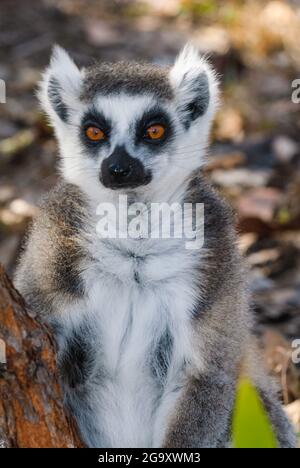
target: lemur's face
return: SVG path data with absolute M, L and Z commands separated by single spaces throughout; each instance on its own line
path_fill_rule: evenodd
M 82 116 L 79 129 L 82 152 L 87 158 L 92 158 L 96 164 L 99 181 L 104 187 L 114 190 L 131 190 L 151 183 L 163 161 L 174 147 L 174 139 L 177 129 L 173 116 L 167 106 L 150 96 L 129 96 L 122 92 L 116 96 L 99 96 L 92 100 L 91 104 Z
M 200 58 L 195 50 L 188 47 L 181 54 L 173 67 L 169 69 L 133 63 L 101 64 L 80 70 L 62 49 L 56 47 L 41 89 L 41 100 L 55 128 L 60 145 L 62 160 L 61 166 L 65 178 L 91 194 L 103 197 L 103 191 L 141 192 L 153 193 L 165 190 L 173 190 L 197 168 L 201 166 L 217 98 L 217 88 L 215 76 L 206 62 Z

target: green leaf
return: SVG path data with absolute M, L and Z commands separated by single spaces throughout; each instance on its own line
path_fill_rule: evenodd
M 270 421 L 257 392 L 251 382 L 247 379 L 241 379 L 238 385 L 236 399 L 233 417 L 233 425 L 232 429 L 233 445 L 234 448 L 276 448 L 277 446 L 276 440 Z

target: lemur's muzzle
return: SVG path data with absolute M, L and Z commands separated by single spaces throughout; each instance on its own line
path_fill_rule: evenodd
M 102 161 L 100 176 L 100 180 L 105 187 L 113 189 L 128 188 L 134 188 L 139 186 L 148 184 L 151 180 L 151 173 L 145 169 L 143 164 L 137 159 L 129 155 L 124 147 L 117 147 L 111 155 Z

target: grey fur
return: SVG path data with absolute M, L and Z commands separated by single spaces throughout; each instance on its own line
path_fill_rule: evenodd
M 234 245 L 235 240 L 231 211 L 212 189 L 201 175 L 197 173 L 191 181 L 186 199 L 206 203 L 206 237 L 211 254 L 205 265 L 205 275 L 199 274 L 205 281 L 199 285 L 199 307 L 195 310 L 194 329 L 205 341 L 206 358 L 210 370 L 208 374 L 190 376 L 176 410 L 172 415 L 164 442 L 164 447 L 210 447 L 227 446 L 230 442 L 230 423 L 237 377 L 241 364 L 241 356 L 249 352 L 246 343 L 250 343 L 251 320 L 247 308 L 247 297 L 243 290 L 243 272 L 240 259 Z M 52 299 L 56 303 L 62 296 L 74 301 L 78 295 L 83 293 L 81 288 L 70 288 L 69 281 L 80 284 L 81 270 L 78 261 L 78 255 L 83 255 L 77 245 L 77 236 L 82 235 L 83 211 L 88 207 L 84 203 L 84 197 L 73 185 L 61 185 L 50 194 L 33 226 L 30 239 L 17 272 L 16 285 L 24 295 L 31 307 L 41 313 L 41 305 L 47 304 L 46 311 L 50 313 Z M 105 434 L 100 435 L 95 428 L 90 432 L 92 421 L 88 416 L 92 409 L 89 403 L 89 390 L 93 381 L 101 384 L 105 367 L 104 363 L 93 364 L 89 357 L 94 356 L 92 331 L 79 329 L 76 336 L 70 337 L 59 355 L 59 361 L 66 398 L 66 404 L 77 417 L 88 442 L 92 446 L 105 446 Z M 252 376 L 261 392 L 281 447 L 295 447 L 294 435 L 274 393 L 271 398 L 267 392 L 272 392 L 266 374 L 259 375 L 257 365 Z M 172 347 L 172 340 L 164 335 L 149 365 L 155 369 L 155 377 L 164 380 Z M 64 260 L 73 258 L 72 269 L 61 270 L 61 258 L 56 254 L 62 247 L 66 247 Z M 83 345 L 88 335 L 90 341 Z M 162 350 L 162 343 L 166 344 Z
M 259 387 L 259 390 L 262 402 L 267 412 L 273 428 L 280 428 L 280 431 L 276 431 L 276 434 L 279 446 L 283 448 L 295 448 L 297 445 L 297 439 L 295 435 L 287 418 L 283 417 L 281 404 L 279 403 L 278 398 L 276 393 L 268 388 L 263 389 Z
M 16 273 L 16 284 L 22 291 L 30 307 L 44 315 L 49 315 L 53 310 L 53 303 L 57 300 L 81 298 L 84 293 L 84 285 L 80 273 L 80 263 L 85 254 L 78 242 L 78 238 L 83 237 L 86 213 L 85 197 L 75 186 L 60 184 L 43 200 L 40 209 L 40 214 L 36 219 L 32 226 L 25 242 L 23 255 Z
M 96 64 L 86 69 L 86 72 L 82 90 L 81 99 L 88 102 L 92 100 L 97 93 L 105 95 L 114 94 L 122 92 L 131 95 L 138 95 L 142 93 L 150 93 L 163 100 L 170 100 L 173 96 L 173 92 L 167 77 L 167 70 L 158 66 L 151 65 L 132 62 L 121 62 L 117 63 L 108 63 Z
M 168 328 L 162 336 L 160 340 L 156 348 L 155 348 L 151 357 L 150 365 L 153 371 L 153 375 L 157 378 L 157 380 L 163 384 L 167 376 L 169 366 L 171 359 L 173 348 L 173 338 Z
M 225 294 L 223 293 L 232 294 L 234 285 L 239 291 L 243 291 L 244 287 L 244 277 L 241 273 L 242 269 L 241 260 L 234 246 L 236 241 L 235 233 L 233 228 L 234 224 L 234 219 L 232 210 L 217 194 L 208 183 L 201 173 L 196 173 L 191 179 L 184 201 L 184 203 L 204 203 L 204 222 L 205 242 L 203 247 L 211 253 L 209 261 L 199 264 L 199 275 L 202 279 L 199 285 L 199 297 L 198 306 L 195 310 L 195 317 L 207 312 L 217 300 Z M 228 279 L 224 284 L 224 278 Z
M 169 448 L 179 448 L 183 447 L 188 448 L 200 447 L 209 448 L 225 447 L 229 444 L 230 438 L 230 421 L 232 408 L 234 401 L 234 384 L 236 376 L 232 378 L 219 369 L 209 375 L 190 379 L 182 396 L 182 401 L 178 406 L 178 412 L 173 415 L 164 443 L 164 447 Z

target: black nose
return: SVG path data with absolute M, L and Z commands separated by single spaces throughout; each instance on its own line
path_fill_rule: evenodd
M 104 186 L 112 189 L 127 188 L 133 188 L 142 185 L 148 184 L 151 180 L 151 176 L 150 172 L 146 170 L 144 166 L 140 160 L 129 155 L 124 147 L 118 146 L 109 157 L 103 160 L 100 173 L 100 180 Z
M 132 168 L 132 166 L 130 165 L 126 165 L 125 166 L 124 161 L 122 165 L 121 162 L 112 162 L 108 167 L 109 172 L 113 178 L 120 179 L 120 180 L 130 175 Z

